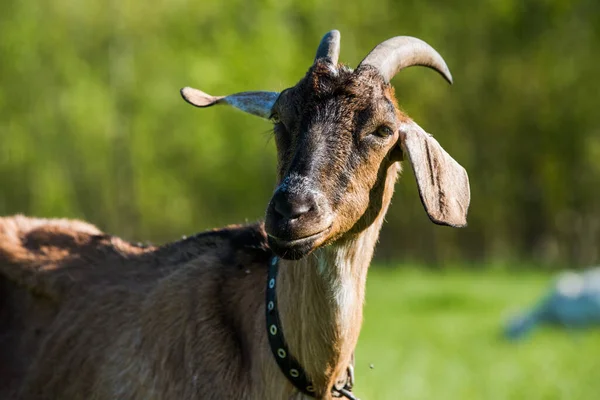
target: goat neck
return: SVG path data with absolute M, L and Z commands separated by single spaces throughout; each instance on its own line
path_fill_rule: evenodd
M 278 304 L 282 326 L 290 351 L 301 364 L 319 392 L 329 393 L 337 378 L 343 374 L 350 362 L 357 343 L 361 325 L 367 272 L 391 196 L 399 167 L 397 163 L 389 167 L 382 202 L 372 223 L 363 230 L 317 250 L 312 254 L 299 260 L 280 260 L 277 292 Z

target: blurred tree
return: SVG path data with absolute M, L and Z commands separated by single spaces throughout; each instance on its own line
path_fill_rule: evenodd
M 399 185 L 378 252 L 381 260 L 416 259 L 439 265 L 482 260 L 533 260 L 548 264 L 567 262 L 582 264 L 598 262 L 600 237 L 600 124 L 596 116 L 599 90 L 600 3 L 593 0 L 492 0 L 481 2 L 406 1 L 401 5 L 392 0 L 364 1 L 236 0 L 225 2 L 174 0 L 149 3 L 136 0 L 85 1 L 59 0 L 24 1 L 4 0 L 0 5 L 0 212 L 87 218 L 109 232 L 135 240 L 163 241 L 215 226 L 261 218 L 273 186 L 275 159 L 269 124 L 226 109 L 195 110 L 180 101 L 177 89 L 188 84 L 216 94 L 255 89 L 280 90 L 295 83 L 308 69 L 321 36 L 334 27 L 342 32 L 342 59 L 354 67 L 375 44 L 394 35 L 414 35 L 427 41 L 444 55 L 454 75 L 456 84 L 449 88 L 435 74 L 419 69 L 404 71 L 394 81 L 399 99 L 406 111 L 437 138 L 469 171 L 473 193 L 469 227 L 461 230 L 434 227 L 421 208 L 409 170 Z

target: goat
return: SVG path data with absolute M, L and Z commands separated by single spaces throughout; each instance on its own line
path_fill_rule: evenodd
M 376 46 L 354 70 L 338 63 L 340 32 L 331 30 L 320 42 L 313 65 L 297 84 L 279 93 L 259 91 L 216 97 L 188 87 L 180 91 L 186 101 L 197 107 L 225 104 L 272 121 L 277 151 L 277 186 L 267 208 L 265 222 L 210 231 L 159 247 L 140 247 L 111 236 L 84 222 L 34 219 L 21 216 L 0 219 L 0 369 L 2 376 L 0 398 L 35 399 L 329 399 L 343 395 L 351 398 L 349 369 L 360 331 L 367 272 L 403 159 L 411 163 L 425 211 L 434 223 L 458 227 L 465 226 L 470 197 L 467 173 L 439 144 L 398 108 L 390 80 L 399 70 L 415 65 L 431 67 L 451 83 L 453 79 L 442 57 L 426 43 L 413 37 L 395 37 Z

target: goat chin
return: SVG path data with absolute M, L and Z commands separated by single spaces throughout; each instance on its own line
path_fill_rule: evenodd
M 324 230 L 315 234 L 295 240 L 283 240 L 274 236 L 268 235 L 268 242 L 269 246 L 278 257 L 289 260 L 298 260 L 309 255 L 324 242 L 324 239 L 327 234 L 327 230 Z

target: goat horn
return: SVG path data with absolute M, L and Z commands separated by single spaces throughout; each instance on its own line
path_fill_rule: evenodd
M 358 67 L 369 65 L 377 69 L 387 83 L 393 78 L 396 73 L 405 68 L 412 66 L 424 66 L 433 69 L 439 73 L 452 85 L 452 76 L 442 56 L 433 48 L 425 42 L 417 38 L 406 36 L 398 36 L 382 42 L 378 45 L 364 58 Z
M 328 58 L 332 64 L 337 65 L 339 56 L 340 48 L 340 32 L 337 30 L 332 30 L 325 34 L 320 43 L 315 57 L 315 62 L 320 59 L 324 58 Z

